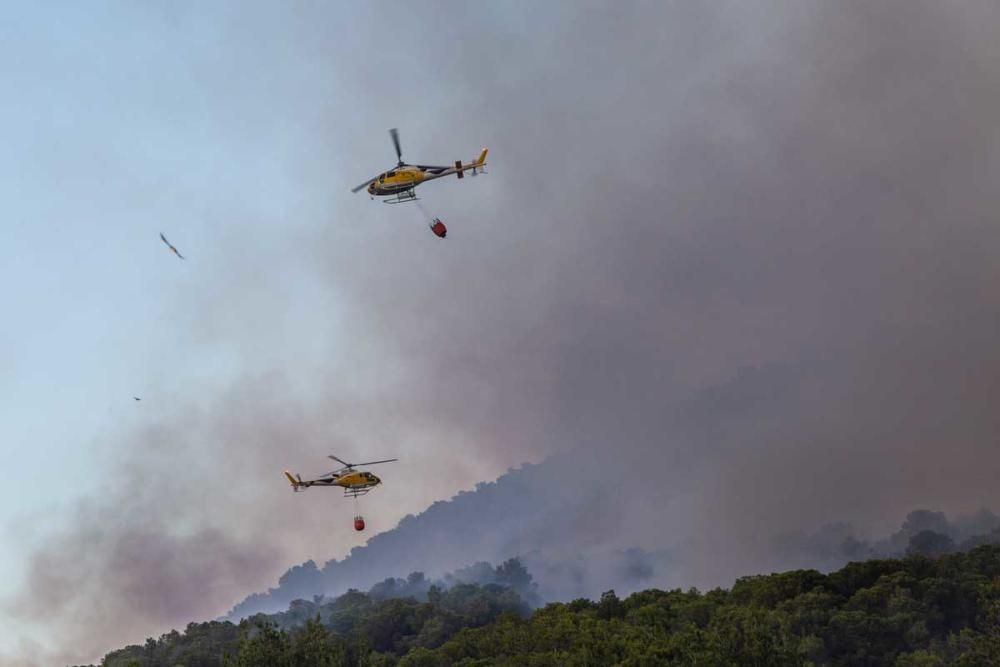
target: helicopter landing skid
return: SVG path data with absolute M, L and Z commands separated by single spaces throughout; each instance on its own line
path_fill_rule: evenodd
M 388 204 L 399 204 L 414 201 L 418 201 L 419 199 L 416 195 L 415 190 L 411 189 L 403 191 L 396 194 L 394 198 L 390 197 L 384 200 L 383 203 Z

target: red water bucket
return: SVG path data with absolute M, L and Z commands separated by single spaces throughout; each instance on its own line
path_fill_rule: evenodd
M 356 516 L 354 519 L 354 529 L 359 532 L 365 530 L 365 522 L 362 516 Z
M 437 236 L 441 238 L 445 238 L 447 233 L 447 229 L 445 225 L 439 219 L 435 218 L 431 224 L 430 222 L 430 228 L 433 233 Z

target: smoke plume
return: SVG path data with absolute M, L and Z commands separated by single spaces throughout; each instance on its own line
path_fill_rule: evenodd
M 960 512 L 997 504 L 1000 366 L 1000 228 L 997 224 L 1000 97 L 1000 8 L 988 2 L 902 2 L 641 3 L 552 6 L 423 4 L 334 15 L 332 6 L 274 18 L 239 6 L 238 17 L 217 16 L 227 57 L 201 74 L 229 91 L 231 71 L 259 71 L 258 88 L 236 90 L 229 133 L 250 145 L 271 127 L 294 136 L 282 163 L 301 203 L 242 234 L 246 211 L 219 208 L 217 269 L 196 296 L 171 302 L 172 321 L 198 360 L 225 358 L 237 369 L 232 385 L 171 396 L 176 406 L 110 444 L 107 491 L 54 522 L 34 548 L 16 615 L 49 628 L 77 659 L 227 610 L 250 591 L 266 589 L 289 563 L 342 557 L 354 544 L 346 502 L 315 489 L 294 498 L 280 480 L 282 468 L 321 466 L 324 455 L 398 457 L 364 507 L 375 531 L 512 465 L 556 455 L 573 462 L 546 480 L 573 520 L 546 523 L 570 549 L 582 544 L 680 554 L 687 585 L 717 585 L 783 563 L 774 537 L 822 523 L 848 521 L 883 534 L 915 505 Z M 345 190 L 392 161 L 385 128 L 399 125 L 407 160 L 469 159 L 482 144 L 490 147 L 490 175 L 421 187 L 425 207 L 449 224 L 448 240 L 433 238 L 412 208 L 382 206 Z M 645 581 L 642 560 L 624 566 L 635 581 Z M 547 509 L 517 506 L 514 517 Z

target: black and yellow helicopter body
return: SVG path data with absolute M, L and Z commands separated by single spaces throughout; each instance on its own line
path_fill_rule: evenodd
M 336 487 L 344 488 L 344 497 L 355 497 L 366 494 L 373 488 L 381 484 L 381 480 L 375 475 L 367 471 L 356 470 L 355 467 L 397 461 L 398 459 L 392 459 L 361 463 L 348 463 L 331 454 L 329 458 L 341 463 L 343 467 L 312 480 L 303 480 L 301 475 L 283 471 L 295 492 L 303 491 L 313 486 Z
M 479 155 L 468 164 L 464 164 L 458 159 L 453 166 L 413 165 L 402 162 L 398 131 L 391 128 L 390 133 L 397 153 L 398 161 L 396 167 L 380 174 L 352 189 L 353 193 L 365 189 L 373 197 L 391 197 L 384 202 L 393 204 L 417 200 L 415 188 L 424 182 L 452 175 L 463 178 L 465 172 L 471 170 L 473 175 L 484 172 L 488 150 L 484 148 Z

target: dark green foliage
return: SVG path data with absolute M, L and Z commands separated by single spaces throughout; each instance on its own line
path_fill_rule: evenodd
M 784 601 L 793 599 L 803 594 L 824 586 L 827 577 L 814 570 L 799 570 L 778 574 L 759 576 L 743 577 L 737 580 L 731 591 L 732 600 L 751 606 L 773 607 Z
M 241 639 L 239 647 L 234 656 L 226 656 L 222 663 L 223 667 L 291 667 L 292 661 L 291 643 L 288 634 L 268 621 L 259 617 L 252 622 L 240 622 Z
M 612 589 L 602 594 L 597 606 L 597 617 L 603 620 L 615 618 L 620 618 L 625 614 L 619 599 Z
M 418 573 L 373 589 L 371 596 L 354 590 L 334 600 L 295 601 L 285 613 L 243 621 L 238 627 L 228 623 L 191 624 L 183 635 L 176 632 L 107 655 L 103 664 L 112 667 L 218 667 L 376 665 L 411 667 L 510 665 L 745 665 L 749 666 L 870 665 L 916 667 L 1000 665 L 1000 546 L 993 545 L 931 559 L 924 556 L 854 563 L 827 576 L 810 569 L 739 579 L 730 591 L 645 590 L 621 599 L 611 590 L 595 602 L 583 599 L 547 605 L 531 614 L 514 589 L 530 589 L 530 577 L 518 563 L 501 566 L 492 575 L 510 586 L 458 584 L 444 591 L 430 584 Z M 423 598 L 376 598 L 401 586 L 424 591 Z
M 1000 547 L 987 546 L 966 554 L 951 554 L 934 561 L 923 557 L 854 563 L 829 576 L 810 570 L 739 579 L 731 591 L 643 591 L 621 600 L 610 590 L 596 604 L 585 600 L 545 606 L 527 620 L 506 616 L 479 629 L 463 630 L 435 650 L 412 651 L 399 662 L 400 666 L 449 665 L 763 665 L 906 665 L 910 667 L 953 664 L 1000 665 Z
M 336 667 L 347 663 L 349 650 L 347 642 L 337 636 L 322 625 L 318 619 L 308 619 L 304 625 L 294 631 L 291 638 L 290 655 L 292 665 L 308 665 L 312 667 Z
M 492 584 L 484 585 L 459 584 L 443 591 L 435 587 L 427 588 L 428 602 L 420 602 L 413 598 L 374 599 L 367 594 L 353 590 L 333 600 L 321 598 L 294 601 L 286 612 L 268 616 L 262 614 L 243 621 L 237 626 L 229 623 L 190 624 L 184 634 L 174 631 L 142 646 L 133 646 L 108 654 L 101 665 L 108 667 L 290 667 L 303 665 L 322 667 L 345 665 L 395 665 L 401 657 L 417 647 L 436 648 L 462 629 L 489 624 L 505 614 L 527 616 L 531 610 L 511 588 Z M 398 582 L 423 586 L 423 576 L 418 573 Z M 509 576 L 523 584 L 525 574 L 508 567 Z
M 141 667 L 173 667 L 178 664 L 187 667 L 215 667 L 220 665 L 224 654 L 235 651 L 240 642 L 240 629 L 235 625 L 228 622 L 190 623 L 182 635 L 175 630 L 162 636 L 157 640 L 149 638 L 143 646 L 134 645 L 108 654 L 101 663 L 103 667 L 130 667 L 134 665 Z

